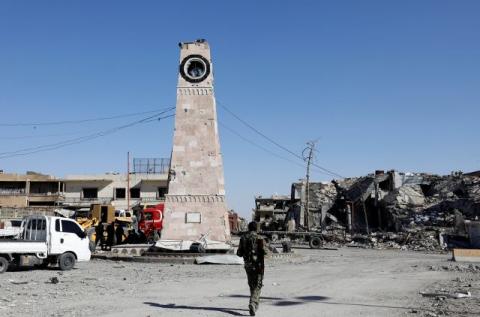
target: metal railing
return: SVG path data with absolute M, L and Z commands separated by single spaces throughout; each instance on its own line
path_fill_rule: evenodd
M 67 204 L 108 204 L 114 199 L 110 197 L 90 198 L 79 198 L 65 197 L 62 199 L 62 203 Z
M 170 158 L 133 158 L 133 173 L 156 174 L 167 174 L 169 170 L 170 166 Z
M 26 191 L 25 188 L 18 188 L 13 189 L 7 188 L 0 188 L 0 195 L 3 196 L 15 196 L 26 195 Z

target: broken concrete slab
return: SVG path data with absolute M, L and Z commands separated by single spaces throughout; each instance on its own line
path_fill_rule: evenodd
M 420 186 L 421 185 L 407 185 L 398 188 L 388 194 L 384 199 L 385 202 L 390 204 L 407 205 L 416 206 L 420 206 L 425 204 L 425 197 Z

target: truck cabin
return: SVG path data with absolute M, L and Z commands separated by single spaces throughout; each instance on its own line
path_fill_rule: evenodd
M 23 219 L 20 236 L 19 234 L 18 240 L 29 241 L 43 242 L 47 242 L 47 235 L 48 227 L 53 225 L 49 224 L 45 216 L 29 216 Z M 55 231 L 58 232 L 72 233 L 77 235 L 81 239 L 85 238 L 86 234 L 84 230 L 74 221 L 70 219 L 66 218 L 52 218 L 55 219 Z M 50 227 L 52 231 L 54 227 Z

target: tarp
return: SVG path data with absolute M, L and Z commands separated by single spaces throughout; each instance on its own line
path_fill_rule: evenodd
M 207 256 L 197 257 L 195 261 L 196 264 L 212 264 L 233 265 L 243 265 L 244 263 L 243 258 L 230 254 L 222 254 L 218 255 L 213 255 Z

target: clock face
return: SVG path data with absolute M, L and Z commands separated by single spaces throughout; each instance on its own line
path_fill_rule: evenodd
M 210 73 L 210 65 L 208 61 L 203 56 L 199 55 L 190 55 L 183 59 L 180 65 L 180 73 L 183 78 L 188 81 L 192 83 L 198 83 L 204 80 Z

